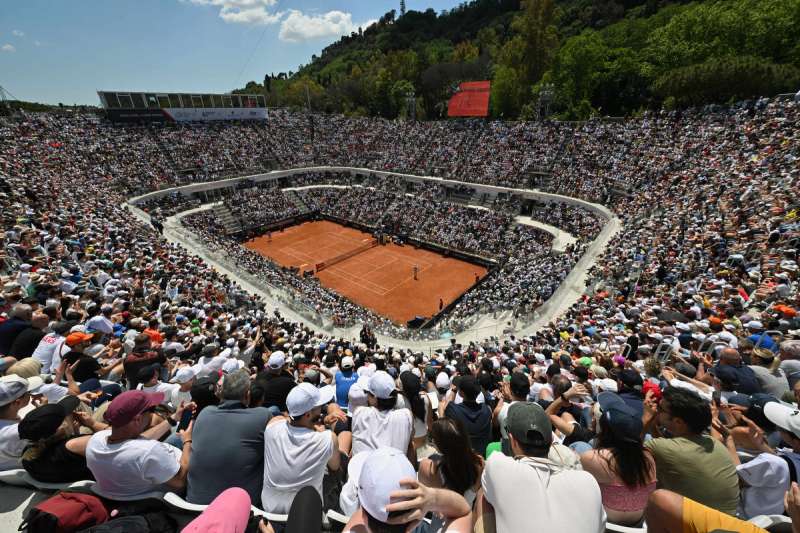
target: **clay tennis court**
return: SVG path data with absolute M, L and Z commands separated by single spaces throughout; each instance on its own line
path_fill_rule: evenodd
M 404 323 L 418 315 L 429 317 L 438 312 L 440 297 L 445 307 L 476 283 L 476 275 L 482 278 L 487 274 L 487 268 L 409 245 L 388 244 L 370 248 L 340 262 L 327 267 L 316 273 L 322 285 L 379 314 L 399 323 Z M 262 236 L 243 244 L 248 248 L 258 252 L 285 267 L 298 267 L 300 271 L 313 270 L 316 265 L 369 244 L 374 239 L 369 234 L 328 221 L 305 222 L 274 233 L 270 237 Z M 413 279 L 413 266 L 418 265 L 418 280 Z

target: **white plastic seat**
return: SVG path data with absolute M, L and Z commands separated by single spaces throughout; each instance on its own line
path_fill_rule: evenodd
M 625 533 L 647 533 L 647 528 L 645 523 L 640 527 L 632 527 L 606 522 L 606 532 Z
M 167 492 L 163 497 L 164 501 L 176 508 L 185 511 L 195 513 L 202 513 L 209 505 L 195 504 L 188 502 L 179 495 L 173 492 Z M 254 515 L 257 516 L 263 517 L 272 522 L 286 522 L 288 519 L 288 515 L 268 513 L 256 507 L 251 505 L 251 509 Z
M 748 522 L 774 533 L 780 533 L 784 532 L 791 533 L 792 529 L 792 522 L 789 517 L 781 515 L 759 515 L 748 520 Z
M 351 518 L 341 513 L 337 512 L 333 510 L 327 510 L 326 516 L 329 521 L 339 523 L 345 525 L 349 522 L 350 519 Z
M 0 482 L 5 484 L 23 487 L 29 487 L 41 491 L 51 492 L 65 490 L 72 488 L 92 487 L 96 483 L 91 480 L 84 480 L 75 482 L 63 483 L 51 483 L 39 481 L 35 479 L 23 469 L 13 469 L 15 470 L 0 471 Z

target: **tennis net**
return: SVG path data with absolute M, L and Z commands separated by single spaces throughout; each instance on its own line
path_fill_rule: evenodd
M 315 267 L 316 272 L 318 272 L 352 257 L 361 253 L 378 245 L 378 241 L 372 238 L 369 242 L 354 249 L 344 253 L 322 262 L 316 264 Z

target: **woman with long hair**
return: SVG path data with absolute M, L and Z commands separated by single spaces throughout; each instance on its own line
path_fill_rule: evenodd
M 418 475 L 421 482 L 427 486 L 452 490 L 464 496 L 471 507 L 481 483 L 481 477 L 484 466 L 484 459 L 472 450 L 468 433 L 459 420 L 444 417 L 439 419 L 432 424 L 431 435 L 434 445 L 439 453 L 421 461 Z
M 401 390 L 405 407 L 411 411 L 413 422 L 413 443 L 416 450 L 423 448 L 427 442 L 427 437 L 431 428 L 433 418 L 430 401 L 426 394 L 422 391 L 421 379 L 409 371 L 404 371 L 399 377 L 402 388 Z
M 635 525 L 642 521 L 649 496 L 656 488 L 656 467 L 654 458 L 649 450 L 644 447 L 641 435 L 642 431 L 642 422 L 638 415 L 614 392 L 603 392 L 598 395 L 599 412 L 595 418 L 597 434 L 594 449 L 581 453 L 581 462 L 584 470 L 592 474 L 600 486 L 603 504 L 610 522 L 623 525 Z

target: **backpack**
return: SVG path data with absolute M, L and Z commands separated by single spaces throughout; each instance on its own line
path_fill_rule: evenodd
M 177 532 L 177 523 L 175 519 L 163 512 L 152 512 L 139 515 L 133 515 L 114 518 L 102 524 L 82 530 L 80 533 L 173 533 Z
M 90 494 L 61 492 L 40 503 L 28 512 L 18 530 L 30 533 L 71 533 L 88 527 L 106 522 L 109 517 L 108 511 L 100 498 Z

